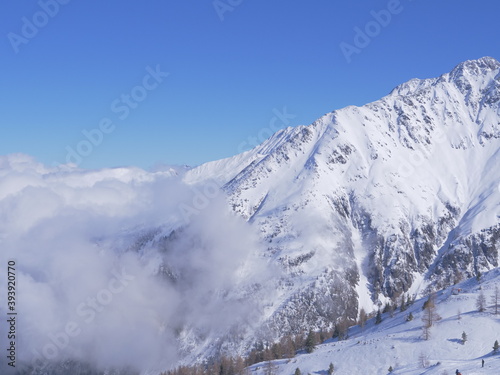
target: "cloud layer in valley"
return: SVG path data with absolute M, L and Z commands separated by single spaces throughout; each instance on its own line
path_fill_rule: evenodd
M 0 263 L 5 269 L 9 260 L 16 260 L 16 309 L 18 313 L 16 327 L 17 361 L 39 363 L 46 359 L 57 361 L 72 359 L 103 367 L 164 368 L 179 359 L 179 348 L 187 351 L 195 349 L 181 342 L 183 338 L 222 333 L 242 319 L 251 327 L 256 307 L 249 296 L 249 291 L 269 275 L 266 264 L 257 256 L 257 236 L 246 223 L 229 212 L 222 192 L 212 184 L 189 186 L 182 181 L 182 171 L 169 167 L 157 172 L 128 168 L 86 171 L 66 166 L 49 168 L 22 154 L 0 156 Z M 1 336 L 2 349 L 8 346 L 6 335 Z M 249 270 L 262 269 L 252 280 Z M 7 304 L 1 304 L 0 313 L 5 317 Z M 6 277 L 0 280 L 2 290 L 6 288 Z

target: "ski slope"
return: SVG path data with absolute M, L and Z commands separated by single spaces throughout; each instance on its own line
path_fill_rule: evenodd
M 352 327 L 349 332 L 349 339 L 342 341 L 332 339 L 318 346 L 312 354 L 301 353 L 292 359 L 274 361 L 277 375 L 291 375 L 298 367 L 303 374 L 315 374 L 326 375 L 331 362 L 335 365 L 334 375 L 388 374 L 390 365 L 394 370 L 392 374 L 416 375 L 421 374 L 445 374 L 454 375 L 457 368 L 463 375 L 484 374 L 500 374 L 500 352 L 494 355 L 492 348 L 495 340 L 500 340 L 500 315 L 494 315 L 491 298 L 496 285 L 500 286 L 500 269 L 496 269 L 483 276 L 480 284 L 473 278 L 438 292 L 436 299 L 437 312 L 442 317 L 431 329 L 431 338 L 427 340 L 422 339 L 422 306 L 427 298 L 419 299 L 404 312 L 396 310 L 392 319 L 388 313 L 383 314 L 382 324 L 374 325 L 375 318 L 369 320 L 363 330 L 358 326 Z M 476 301 L 481 289 L 486 297 L 486 312 L 477 312 Z M 259 363 L 250 368 L 252 375 L 264 375 L 266 363 Z M 466 332 L 468 339 L 464 345 L 461 340 L 462 332 Z M 415 318 L 411 321 L 405 321 L 410 311 Z M 424 356 L 428 364 L 426 368 L 422 367 L 421 360 Z M 458 288 L 462 290 L 458 295 L 452 292 Z M 483 358 L 485 362 L 484 368 L 480 367 Z

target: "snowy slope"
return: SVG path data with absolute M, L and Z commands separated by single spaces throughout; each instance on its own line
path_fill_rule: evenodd
M 379 303 L 407 291 L 414 292 L 446 286 L 452 281 L 497 267 L 499 259 L 497 242 L 500 237 L 500 192 L 498 188 L 500 151 L 500 63 L 492 58 L 486 58 L 462 63 L 450 72 L 434 79 L 414 79 L 399 86 L 381 100 L 359 107 L 352 106 L 327 114 L 310 125 L 284 129 L 254 149 L 232 158 L 206 164 L 187 173 L 186 182 L 217 178 L 228 194 L 231 207 L 259 230 L 266 245 L 262 255 L 281 265 L 287 274 L 287 281 L 275 303 L 276 309 L 268 322 L 280 332 L 297 332 L 311 323 L 318 328 L 331 325 L 331 317 L 346 311 L 354 319 L 359 305 L 371 310 Z M 317 309 L 306 316 L 297 312 L 306 304 L 327 303 L 326 313 Z
M 301 353 L 291 360 L 275 360 L 277 375 L 289 375 L 299 368 L 303 374 L 326 374 L 330 363 L 334 364 L 335 374 L 340 375 L 367 374 L 387 374 L 390 366 L 394 369 L 393 374 L 405 374 L 409 375 L 424 374 L 455 374 L 455 370 L 459 369 L 463 375 L 500 373 L 500 353 L 494 355 L 492 348 L 495 340 L 500 340 L 500 315 L 494 315 L 494 310 L 490 302 L 495 286 L 500 286 L 500 270 L 496 269 L 485 275 L 480 284 L 474 278 L 438 292 L 436 301 L 437 311 L 441 318 L 431 329 L 431 336 L 429 340 L 422 339 L 422 305 L 427 298 L 418 299 L 408 310 L 402 312 L 397 310 L 392 318 L 386 313 L 381 324 L 375 326 L 374 319 L 369 320 L 363 330 L 358 326 L 352 327 L 349 332 L 349 339 L 342 341 L 330 340 L 318 346 L 312 354 Z M 477 312 L 476 303 L 481 287 L 485 296 L 488 307 L 485 312 Z M 265 363 L 259 363 L 250 367 L 252 375 L 264 374 Z M 465 344 L 461 343 L 462 332 L 466 332 L 467 340 Z M 406 318 L 411 311 L 415 318 L 408 322 Z M 422 367 L 422 357 L 428 361 L 427 367 Z M 463 290 L 457 295 L 453 294 L 453 290 L 459 289 Z M 481 359 L 485 359 L 485 367 L 481 368 Z

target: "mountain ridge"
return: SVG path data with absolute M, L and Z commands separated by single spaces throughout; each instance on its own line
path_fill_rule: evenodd
M 479 272 L 498 266 L 498 174 L 494 168 L 499 159 L 500 117 L 500 63 L 492 57 L 464 62 L 437 78 L 409 81 L 393 89 L 389 95 L 360 107 L 351 106 L 328 113 L 308 126 L 300 126 L 279 131 L 261 145 L 235 158 L 252 160 L 222 183 L 234 211 L 259 228 L 268 247 L 264 254 L 280 264 L 306 291 L 314 286 L 313 280 L 324 272 L 334 272 L 342 279 L 349 275 L 350 282 L 343 285 L 351 297 L 364 302 L 369 309 L 405 292 L 422 292 L 448 285 L 453 278 L 471 277 Z M 286 307 L 293 299 L 293 292 L 281 301 L 282 310 L 294 310 Z M 327 319 L 319 314 L 310 320 L 327 325 Z M 280 321 L 295 318 L 276 310 Z M 186 182 L 198 171 L 187 172 Z M 357 308 L 352 307 L 351 318 L 355 319 Z M 330 287 L 324 287 L 323 293 L 329 294 Z M 218 175 L 217 168 L 207 173 Z M 201 167 L 210 170 L 210 163 Z M 306 259 L 297 265 L 297 259 Z

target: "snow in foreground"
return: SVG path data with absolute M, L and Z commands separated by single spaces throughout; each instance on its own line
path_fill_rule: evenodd
M 439 292 L 436 299 L 437 311 L 441 318 L 431 329 L 431 339 L 422 340 L 422 306 L 427 298 L 418 300 L 404 312 L 396 311 L 392 319 L 386 312 L 380 325 L 374 325 L 375 318 L 368 321 L 363 331 L 357 325 L 349 331 L 350 338 L 344 341 L 330 340 L 318 346 L 312 354 L 300 354 L 292 359 L 274 361 L 276 375 L 292 375 L 298 367 L 304 375 L 311 374 L 327 375 L 330 362 L 335 365 L 334 375 L 349 374 L 388 374 L 390 365 L 394 370 L 391 374 L 425 374 L 454 375 L 457 368 L 462 375 L 483 374 L 500 374 L 500 352 L 494 355 L 492 348 L 495 340 L 500 340 L 500 315 L 494 315 L 492 298 L 496 285 L 500 286 L 500 268 L 485 274 L 479 284 L 475 279 L 468 280 Z M 486 299 L 486 312 L 478 312 L 476 303 L 482 289 Z M 266 364 L 261 363 L 251 366 L 251 373 L 257 375 L 265 374 Z M 462 332 L 468 334 L 466 343 L 462 344 Z M 406 317 L 411 312 L 415 318 L 407 323 Z M 453 290 L 458 288 L 462 288 L 460 294 L 454 294 Z M 425 368 L 421 362 L 428 362 Z M 482 369 L 482 358 L 485 362 Z

